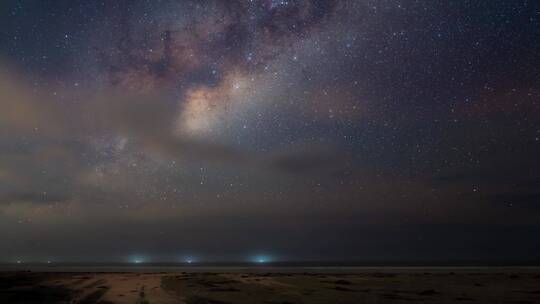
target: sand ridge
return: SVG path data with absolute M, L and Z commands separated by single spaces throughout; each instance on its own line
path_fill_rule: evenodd
M 29 304 L 35 303 L 124 304 L 186 303 L 191 304 L 263 303 L 267 304 L 302 303 L 320 304 L 325 303 L 463 303 L 540 303 L 540 270 L 530 272 L 520 273 L 490 272 L 486 273 L 464 272 L 381 272 L 350 274 L 306 273 L 208 273 L 204 272 L 180 273 L 46 273 L 24 272 L 0 272 L 0 303 Z

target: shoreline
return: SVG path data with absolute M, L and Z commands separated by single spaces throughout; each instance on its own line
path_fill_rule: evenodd
M 540 266 L 267 266 L 263 265 L 247 266 L 204 266 L 200 265 L 178 266 L 159 266 L 139 264 L 135 265 L 109 266 L 69 265 L 56 264 L 32 265 L 18 265 L 6 265 L 0 266 L 0 272 L 39 272 L 74 273 L 183 273 L 286 273 L 290 274 L 317 273 L 357 274 L 378 272 L 383 273 L 393 272 L 402 273 L 410 273 L 423 272 L 427 271 L 437 273 L 442 273 L 450 271 L 457 273 L 466 273 L 470 272 L 481 273 L 514 272 L 533 273 L 540 272 Z

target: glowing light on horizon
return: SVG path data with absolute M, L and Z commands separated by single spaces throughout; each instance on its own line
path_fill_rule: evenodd
M 131 256 L 133 257 L 129 257 L 131 258 L 129 259 L 131 263 L 136 264 L 141 264 L 145 262 L 145 259 L 143 257 L 139 256 Z
M 260 256 L 256 256 L 254 259 L 255 262 L 258 263 L 263 264 L 261 263 L 266 263 L 270 261 L 270 258 L 268 256 L 258 255 Z
M 195 258 L 191 256 L 186 256 L 188 257 L 184 257 L 183 260 L 184 263 L 191 264 L 196 262 L 196 258 Z

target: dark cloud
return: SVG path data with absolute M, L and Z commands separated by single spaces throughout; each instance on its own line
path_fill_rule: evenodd
M 4 196 L 0 198 L 0 202 L 5 203 L 10 203 L 27 202 L 40 204 L 41 203 L 47 204 L 50 203 L 62 203 L 68 200 L 70 198 L 62 194 L 57 194 L 44 192 L 40 193 L 32 192 L 22 192 L 20 193 L 8 193 L 4 194 Z
M 272 167 L 282 171 L 294 174 L 307 175 L 313 174 L 318 175 L 324 175 L 325 173 L 329 175 L 333 172 L 342 172 L 346 166 L 348 161 L 350 161 L 350 157 L 345 154 L 342 149 L 338 149 L 334 147 L 315 145 L 303 145 L 299 146 L 289 146 L 286 151 L 277 152 L 270 156 L 268 161 Z

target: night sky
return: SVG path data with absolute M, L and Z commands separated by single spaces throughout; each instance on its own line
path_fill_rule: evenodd
M 250 0 L 179 1 L 2 0 L 0 6 L 0 261 L 182 261 L 188 257 L 202 261 L 248 261 L 261 256 L 270 261 L 311 260 L 383 261 L 452 260 L 530 260 L 540 258 L 540 2 L 533 0 L 446 1 L 414 0 Z

